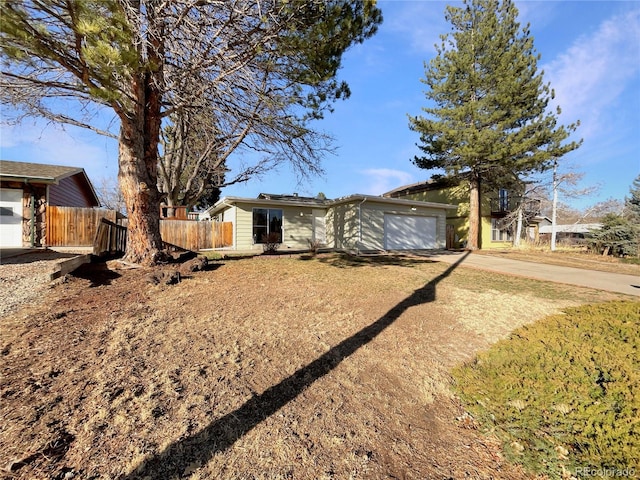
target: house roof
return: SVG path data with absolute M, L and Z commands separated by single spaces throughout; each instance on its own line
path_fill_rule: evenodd
M 420 207 L 426 207 L 452 209 L 456 209 L 457 205 L 452 205 L 440 203 L 415 200 L 388 198 L 377 196 L 358 194 L 350 195 L 333 200 L 327 199 L 316 199 L 309 197 L 298 197 L 294 195 L 275 195 L 276 198 L 259 198 L 265 195 L 261 194 L 258 198 L 228 197 L 221 198 L 213 207 L 210 207 L 207 211 L 210 215 L 214 215 L 219 212 L 237 203 L 249 203 L 254 205 L 271 206 L 289 206 L 327 208 L 336 205 L 347 203 L 358 203 L 372 202 L 396 205 L 402 205 Z
M 537 215 L 530 219 L 529 218 L 529 223 L 539 223 L 546 222 L 551 223 L 552 221 L 548 217 L 544 216 Z
M 590 223 L 588 224 L 576 224 L 556 225 L 556 233 L 588 233 L 594 230 L 602 228 L 602 223 Z M 552 233 L 552 225 L 546 225 L 539 228 L 539 233 Z
M 17 181 L 25 183 L 57 184 L 64 179 L 79 174 L 87 184 L 97 204 L 100 204 L 94 188 L 86 173 L 83 168 L 66 166 L 11 161 L 5 160 L 0 160 L 0 180 L 11 181 Z
M 234 204 L 241 203 L 250 203 L 254 205 L 267 206 L 287 206 L 310 207 L 308 206 L 324 207 L 327 205 L 327 201 L 318 199 L 314 202 L 302 200 L 298 200 L 292 195 L 290 199 L 274 198 L 248 198 L 242 197 L 231 196 L 220 199 L 214 206 L 205 211 L 214 214 Z
M 412 194 L 441 189 L 448 188 L 459 185 L 459 181 L 448 178 L 442 178 L 434 180 L 432 179 L 427 181 L 419 182 L 402 186 L 382 194 L 383 197 L 395 198 Z
M 309 197 L 299 196 L 296 192 L 292 195 L 288 194 L 276 194 L 260 193 L 257 198 L 260 199 L 282 201 L 301 203 L 307 203 L 316 205 L 325 203 L 329 200 L 315 197 Z
M 0 160 L 0 175 L 3 179 L 24 180 L 36 180 L 40 183 L 57 183 L 62 179 L 84 171 L 83 168 L 54 165 L 10 161 L 4 160 Z
M 446 204 L 434 202 L 428 202 L 417 200 L 390 198 L 382 196 L 378 196 L 358 194 L 348 196 L 339 198 L 331 201 L 330 205 L 336 205 L 344 203 L 363 202 L 371 201 L 372 202 L 389 204 L 413 206 L 453 209 L 458 209 L 457 205 Z

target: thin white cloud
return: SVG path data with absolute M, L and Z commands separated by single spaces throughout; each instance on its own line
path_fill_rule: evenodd
M 409 38 L 409 44 L 413 50 L 430 54 L 435 54 L 434 44 L 440 44 L 440 35 L 448 32 L 451 28 L 445 19 L 444 14 L 447 3 L 439 1 L 405 1 L 401 2 L 387 1 L 382 1 L 378 4 L 382 10 L 384 18 L 383 28 L 388 28 L 392 31 L 401 33 Z
M 544 28 L 557 14 L 557 9 L 562 6 L 562 2 L 555 1 L 533 1 L 528 0 L 524 1 L 516 1 L 515 5 L 518 10 L 518 21 L 523 29 L 527 23 L 538 29 Z
M 632 82 L 637 81 L 640 70 L 640 9 L 635 9 L 612 17 L 602 23 L 597 31 L 591 36 L 582 36 L 565 52 L 543 67 L 545 74 L 545 81 L 549 81 L 556 94 L 555 102 L 562 108 L 561 122 L 570 123 L 579 119 L 581 123 L 580 135 L 586 138 L 607 127 L 608 119 L 612 118 L 619 97 L 629 86 Z
M 104 177 L 111 177 L 117 175 L 117 143 L 113 140 L 71 127 L 65 129 L 58 125 L 45 125 L 41 122 L 33 123 L 26 123 L 16 126 L 2 125 L 2 133 L 0 137 L 0 158 L 7 160 L 80 167 L 84 168 L 91 180 L 95 182 Z
M 381 168 L 379 169 L 367 169 L 361 172 L 366 176 L 366 187 L 361 193 L 372 195 L 379 195 L 386 192 L 403 185 L 410 184 L 413 180 L 413 176 L 409 173 L 399 170 Z

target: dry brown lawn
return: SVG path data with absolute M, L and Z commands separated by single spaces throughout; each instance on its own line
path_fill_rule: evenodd
M 327 254 L 314 259 L 274 257 L 223 261 L 172 286 L 148 285 L 141 270 L 119 268 L 117 263 L 87 265 L 53 288 L 37 303 L 1 319 L 0 466 L 6 478 L 33 479 L 341 479 L 360 478 L 385 479 L 528 479 L 520 469 L 504 462 L 497 442 L 479 432 L 453 393 L 449 370 L 517 327 L 570 305 L 621 298 L 617 295 L 505 276 L 408 257 L 352 258 Z

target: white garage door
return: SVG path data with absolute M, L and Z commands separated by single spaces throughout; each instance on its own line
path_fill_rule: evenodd
M 22 247 L 22 190 L 8 189 L 0 189 L 0 247 Z
M 437 248 L 437 244 L 436 227 L 437 221 L 436 217 L 430 217 L 406 215 L 394 215 L 388 214 L 384 216 L 385 249 L 390 250 L 423 249 L 433 249 Z

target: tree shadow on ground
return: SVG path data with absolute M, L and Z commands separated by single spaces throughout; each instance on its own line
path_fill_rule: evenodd
M 339 268 L 350 268 L 368 266 L 397 266 L 410 267 L 422 264 L 437 262 L 424 256 L 420 257 L 412 254 L 396 253 L 384 253 L 362 254 L 357 255 L 346 253 L 340 253 L 327 256 L 320 256 L 316 258 L 320 263 Z M 304 260 L 307 258 L 300 258 Z
M 146 460 L 128 475 L 121 477 L 121 480 L 130 480 L 146 478 L 176 478 L 181 476 L 187 466 L 195 464 L 204 465 L 217 453 L 229 449 L 233 444 L 258 425 L 297 397 L 316 381 L 334 370 L 340 363 L 379 335 L 411 307 L 435 301 L 437 284 L 450 275 L 468 254 L 468 252 L 441 274 L 414 292 L 391 309 L 379 319 L 338 344 L 312 362 L 298 370 L 293 374 L 260 394 L 253 397 L 236 410 L 216 420 L 196 434 L 177 440 L 160 453 Z
M 96 261 L 98 262 L 93 262 L 82 265 L 69 274 L 75 277 L 88 280 L 91 288 L 105 285 L 109 285 L 116 279 L 121 277 L 120 274 L 108 268 L 107 264 L 103 261 Z

